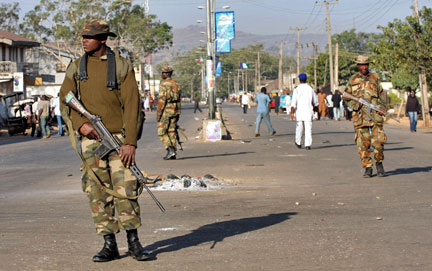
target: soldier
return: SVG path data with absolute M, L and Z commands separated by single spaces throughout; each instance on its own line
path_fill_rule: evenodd
M 356 101 L 350 100 L 346 102 L 353 111 L 353 116 L 352 116 L 355 133 L 355 142 L 358 147 L 359 152 L 362 163 L 362 167 L 365 168 L 364 177 L 367 178 L 372 177 L 372 160 L 370 156 L 370 147 L 374 147 L 374 157 L 378 176 L 382 178 L 385 174 L 383 166 L 383 161 L 384 157 L 383 153 L 386 140 L 386 136 L 383 130 L 384 118 L 386 111 L 383 109 L 379 111 L 371 110 Z M 359 69 L 359 73 L 353 75 L 349 80 L 346 91 L 354 96 L 364 99 L 373 104 L 377 104 L 382 108 L 386 108 L 386 100 L 377 74 L 369 72 L 369 58 L 366 56 L 359 55 L 356 62 Z
M 143 260 L 148 259 L 149 255 L 148 251 L 144 250 L 138 238 L 137 228 L 141 227 L 140 208 L 137 199 L 130 199 L 137 196 L 139 187 L 136 179 L 128 169 L 130 165 L 135 163 L 135 151 L 137 144 L 139 113 L 139 101 L 138 88 L 130 61 L 120 56 L 118 52 L 112 51 L 106 44 L 108 36 L 117 36 L 111 32 L 107 23 L 100 20 L 93 20 L 82 30 L 82 44 L 85 54 L 69 65 L 60 92 L 61 101 L 69 91 L 73 91 L 90 113 L 100 116 L 107 129 L 123 142 L 119 155 L 115 152 L 111 153 L 108 158 L 101 160 L 93 152 L 101 145 L 99 135 L 89 120 L 73 110 L 67 113 L 69 109 L 62 103 L 61 107 L 63 117 L 70 127 L 80 134 L 82 155 L 85 168 L 82 178 L 82 188 L 88 197 L 97 234 L 103 236 L 105 242 L 101 251 L 92 258 L 94 262 L 105 262 L 120 258 L 115 236 L 121 229 L 127 231 L 128 249 L 128 254 L 137 260 Z M 114 215 L 117 209 L 118 218 Z M 111 195 L 115 191 L 118 196 Z M 71 138 L 73 145 L 75 141 Z
M 171 67 L 166 66 L 162 70 L 162 78 L 163 80 L 160 87 L 157 108 L 158 135 L 167 151 L 166 156 L 162 158 L 165 160 L 176 159 L 177 127 L 177 123 L 181 112 L 180 91 L 177 83 L 171 78 L 173 71 Z

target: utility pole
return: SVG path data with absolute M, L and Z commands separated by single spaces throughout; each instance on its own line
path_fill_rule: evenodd
M 216 92 L 215 84 L 216 80 L 215 79 L 215 65 L 214 36 L 213 25 L 214 4 L 214 0 L 206 0 L 207 24 L 207 55 L 206 64 L 207 86 L 208 95 L 209 113 L 209 119 L 215 119 L 215 90 Z
M 330 68 L 329 66 L 330 74 L 330 88 L 333 93 L 334 87 L 334 78 L 333 58 L 332 49 L 331 30 L 330 18 L 329 5 L 332 4 L 338 4 L 338 1 L 334 1 L 330 2 L 325 1 L 322 3 L 316 3 L 316 5 L 320 6 L 324 5 L 326 6 L 327 18 L 328 36 L 329 56 L 329 60 Z
M 426 74 L 424 70 L 420 65 L 419 61 L 418 60 L 419 78 L 421 95 L 422 103 L 422 108 L 423 126 L 428 127 L 430 127 L 431 123 L 430 122 L 429 105 L 428 100 L 428 88 Z M 414 0 L 414 12 L 413 16 L 417 19 L 419 23 L 418 0 Z M 418 41 L 418 37 L 416 32 L 415 38 L 414 36 L 416 43 L 417 47 L 420 47 Z
M 335 72 L 334 70 L 335 74 L 335 86 L 337 89 L 339 85 L 338 78 L 338 62 L 339 48 L 338 43 L 336 43 L 335 48 Z
M 253 92 L 256 93 L 258 88 L 257 85 L 257 77 L 256 75 L 254 78 L 254 87 L 255 85 Z M 257 75 L 257 64 L 256 62 L 255 69 L 255 74 Z
M 300 73 L 301 64 L 300 49 L 300 32 L 306 30 L 306 28 L 300 28 L 296 27 L 298 28 L 289 28 L 292 30 L 297 32 L 297 45 L 296 43 L 297 51 L 297 77 Z
M 314 89 L 316 92 L 317 88 L 317 53 L 318 45 L 314 43 L 312 43 L 313 47 L 313 52 L 314 68 Z
M 283 84 L 283 74 L 282 70 L 283 62 L 283 44 L 286 42 L 282 41 L 281 40 L 280 47 L 279 60 L 278 77 L 278 88 L 281 89 Z
M 228 78 L 227 82 L 228 96 L 230 93 L 230 72 L 228 72 Z
M 258 50 L 257 59 L 257 74 L 258 84 L 257 82 L 258 88 L 261 86 L 261 71 L 260 66 L 261 68 L 260 61 L 260 53 Z

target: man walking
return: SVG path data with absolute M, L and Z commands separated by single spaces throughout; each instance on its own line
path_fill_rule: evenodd
M 63 125 L 61 113 L 60 106 L 60 99 L 58 95 L 54 100 L 52 105 L 54 112 L 54 114 L 56 117 L 59 130 L 58 133 L 60 136 L 64 136 Z
M 194 115 L 196 112 L 197 109 L 201 114 L 202 112 L 199 106 L 200 100 L 200 99 L 197 94 L 195 94 L 193 99 L 194 105 Z
M 340 113 L 341 113 L 340 106 L 341 100 L 341 96 L 339 90 L 336 90 L 334 95 L 332 95 L 333 109 L 333 116 L 334 120 L 335 120 L 339 121 L 341 117 L 342 117 Z
M 269 132 L 273 137 L 276 133 L 276 131 L 274 130 L 270 121 L 269 108 L 270 99 L 266 93 L 266 88 L 262 86 L 261 90 L 261 94 L 260 92 L 256 97 L 257 104 L 257 112 L 256 125 L 255 136 L 258 137 L 260 136 L 259 129 L 260 131 L 260 126 L 263 119 L 265 120 Z
M 412 132 L 416 132 L 417 120 L 417 114 L 420 110 L 420 105 L 415 95 L 415 91 L 411 90 L 407 100 L 406 109 L 406 113 L 409 117 L 410 123 L 410 131 Z
M 88 119 L 71 109 L 69 114 L 63 114 L 64 119 L 69 123 L 70 118 L 74 130 L 79 132 L 82 137 L 81 146 L 84 166 L 86 165 L 82 178 L 82 186 L 88 197 L 97 234 L 103 236 L 105 242 L 102 250 L 93 257 L 94 262 L 105 262 L 120 258 L 115 235 L 121 229 L 126 231 L 128 244 L 128 254 L 137 260 L 147 260 L 149 254 L 142 246 L 139 240 L 137 229 L 141 226 L 140 207 L 136 198 L 139 188 L 137 181 L 128 168 L 135 163 L 135 156 L 137 143 L 139 114 L 140 110 L 138 89 L 133 69 L 130 61 L 110 49 L 106 44 L 108 36 L 117 36 L 111 32 L 107 23 L 101 20 L 94 20 L 85 26 L 82 32 L 82 44 L 85 54 L 69 66 L 66 72 L 66 76 L 60 91 L 61 101 L 71 89 L 90 113 L 100 116 L 108 130 L 123 142 L 119 155 L 115 152 L 111 152 L 106 159 L 99 159 L 94 152 L 101 145 L 100 136 Z M 62 113 L 70 110 L 62 103 Z M 114 196 L 107 192 L 115 193 L 119 196 Z M 117 209 L 118 217 L 114 214 Z
M 374 147 L 374 155 L 378 177 L 383 177 L 385 174 L 383 166 L 384 157 L 383 153 L 386 140 L 386 136 L 383 129 L 385 110 L 383 109 L 379 111 L 371 110 L 356 101 L 350 100 L 346 102 L 353 111 L 353 116 L 352 116 L 355 133 L 355 142 L 358 148 L 362 165 L 365 170 L 363 177 L 372 177 L 372 160 L 370 156 L 370 147 Z M 348 82 L 346 92 L 358 98 L 361 98 L 373 104 L 379 105 L 382 109 L 386 107 L 386 102 L 384 93 L 377 74 L 369 72 L 369 57 L 360 55 L 356 61 L 359 71 L 350 78 Z
M 165 160 L 171 160 L 176 159 L 176 155 L 177 147 L 176 149 L 177 137 L 177 123 L 179 119 L 181 111 L 181 96 L 178 84 L 171 78 L 173 71 L 171 67 L 166 66 L 162 70 L 162 78 L 163 80 L 160 87 L 157 110 L 158 134 L 167 152 L 166 156 L 162 158 Z
M 38 110 L 39 124 L 41 128 L 43 139 L 50 138 L 51 134 L 48 124 L 49 117 L 50 113 L 50 102 L 48 101 L 48 97 L 44 94 L 41 98 L 41 100 L 38 105 Z
M 249 104 L 249 97 L 247 92 L 245 91 L 244 91 L 241 97 L 241 102 L 243 109 L 243 113 L 246 114 L 247 112 L 247 111 Z
M 305 131 L 304 144 L 306 150 L 310 150 L 312 143 L 312 121 L 314 110 L 313 112 L 314 107 L 318 106 L 318 98 L 313 89 L 306 83 L 307 79 L 307 76 L 304 72 L 299 75 L 300 84 L 294 91 L 291 106 L 291 116 L 292 120 L 296 119 L 296 130 L 295 145 L 300 149 L 302 140 L 303 130 Z
M 326 118 L 327 111 L 326 100 L 327 95 L 324 93 L 324 89 L 321 89 L 318 94 L 318 98 L 319 106 L 318 110 L 319 116 L 318 114 L 318 119 L 322 119 L 325 120 Z

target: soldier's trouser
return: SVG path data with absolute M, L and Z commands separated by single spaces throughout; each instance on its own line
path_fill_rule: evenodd
M 97 234 L 104 235 L 118 232 L 120 228 L 126 230 L 136 229 L 141 226 L 140 212 L 140 208 L 137 200 L 121 199 L 115 197 L 105 192 L 99 183 L 90 178 L 85 170 L 82 179 L 82 183 L 83 191 L 87 194 Z M 125 196 L 137 196 L 137 181 L 130 171 L 124 167 L 118 154 L 113 151 L 107 160 L 102 160 L 93 154 L 94 150 L 102 144 L 97 141 L 83 138 L 81 145 L 83 155 L 87 163 L 93 170 L 105 186 Z M 117 208 L 118 218 L 114 214 Z
M 176 141 L 177 143 L 176 134 L 176 125 L 178 120 L 178 116 L 175 116 L 171 117 L 165 117 L 167 118 L 162 117 L 160 121 L 159 123 L 158 121 L 158 134 L 166 150 L 169 146 L 174 147 L 176 150 Z
M 386 141 L 386 136 L 384 132 L 382 127 L 374 125 L 375 126 L 355 128 L 355 141 L 359 151 L 360 158 L 362 163 L 362 167 L 364 168 L 373 166 L 372 160 L 370 156 L 370 147 L 372 146 L 374 149 L 374 158 L 376 163 L 382 162 L 384 159 L 383 150 L 384 152 L 384 144 Z

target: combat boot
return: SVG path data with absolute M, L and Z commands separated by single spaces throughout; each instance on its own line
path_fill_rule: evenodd
M 165 160 L 172 160 L 176 159 L 176 152 L 175 148 L 170 146 L 167 150 L 167 153 L 165 157 L 162 158 Z
M 144 249 L 139 241 L 138 234 L 136 229 L 133 230 L 127 230 L 128 251 L 128 254 L 132 257 L 138 261 L 141 261 L 146 260 L 150 258 L 150 252 Z
M 93 256 L 93 261 L 96 262 L 106 262 L 120 258 L 120 257 L 116 241 L 115 236 L 114 234 L 103 235 L 105 241 L 104 245 L 101 251 L 97 254 Z
M 372 167 L 369 167 L 365 168 L 365 171 L 363 175 L 364 178 L 368 178 L 372 177 Z
M 384 177 L 385 175 L 385 173 L 382 162 L 378 162 L 377 164 L 376 162 L 377 176 L 380 177 Z

